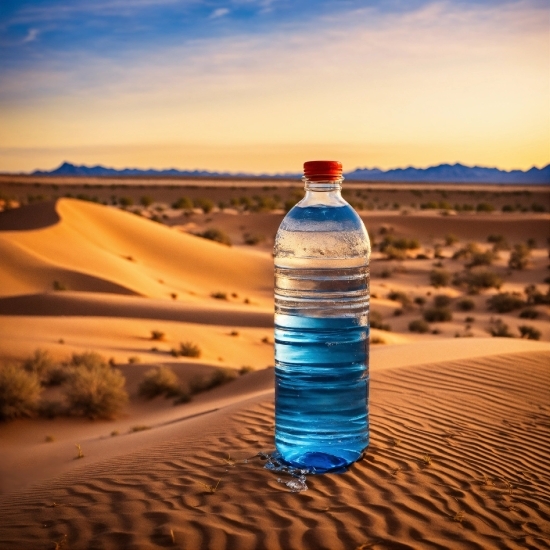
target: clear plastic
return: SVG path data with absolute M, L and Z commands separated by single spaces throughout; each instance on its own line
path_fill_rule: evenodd
M 304 177 L 306 195 L 285 217 L 277 233 L 274 247 L 275 271 L 275 445 L 282 459 L 290 465 L 317 473 L 341 470 L 361 457 L 369 442 L 368 405 L 369 383 L 369 273 L 370 241 L 362 220 L 341 195 L 341 180 L 311 181 Z

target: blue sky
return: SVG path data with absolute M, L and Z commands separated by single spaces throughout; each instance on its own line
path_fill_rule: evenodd
M 347 163 L 385 167 L 459 161 L 512 168 L 545 163 L 550 155 L 550 115 L 544 113 L 550 101 L 550 11 L 548 3 L 536 0 L 467 2 L 463 1 L 369 1 L 238 0 L 228 1 L 170 0 L 22 1 L 0 3 L 0 117 L 6 122 L 0 130 L 0 170 L 46 168 L 64 160 L 105 162 L 118 165 L 141 164 L 195 168 L 293 170 L 296 158 L 308 154 L 348 154 Z M 183 148 L 191 152 L 184 160 L 177 152 Z

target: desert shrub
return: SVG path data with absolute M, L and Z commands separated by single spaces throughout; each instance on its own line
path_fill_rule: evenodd
M 539 291 L 535 285 L 531 284 L 531 285 L 526 286 L 524 290 L 527 296 L 527 304 L 529 305 L 550 304 L 550 287 L 545 295 Z
M 521 270 L 526 268 L 528 264 L 531 251 L 527 245 L 523 244 L 516 244 L 510 254 L 508 265 L 511 269 Z
M 212 200 L 205 198 L 198 198 L 193 201 L 194 207 L 202 209 L 205 214 L 207 214 L 211 212 L 214 207 L 214 204 Z
M 157 396 L 163 395 L 167 397 L 174 397 L 179 396 L 182 392 L 179 380 L 175 373 L 169 368 L 165 366 L 158 366 L 148 371 L 144 374 L 143 378 L 138 387 L 138 394 L 144 398 L 151 399 Z
M 473 300 L 467 298 L 463 298 L 465 299 L 462 299 L 457 302 L 457 306 L 460 311 L 471 311 L 475 308 L 475 304 Z
M 506 313 L 522 307 L 526 304 L 519 293 L 515 293 L 503 292 L 505 293 L 499 293 L 492 296 L 487 300 L 488 309 L 500 313 Z
M 517 328 L 521 334 L 521 338 L 527 337 L 527 339 L 536 340 L 540 340 L 541 336 L 541 332 L 539 330 L 532 326 L 524 325 L 522 325 Z
M 213 292 L 212 294 L 211 292 L 211 297 L 215 299 L 222 300 L 228 300 L 227 293 L 223 292 Z
M 151 333 L 151 340 L 157 341 L 161 341 L 164 340 L 165 336 L 165 333 L 161 331 L 156 330 L 152 330 Z
M 502 250 L 509 250 L 510 246 L 504 236 L 502 235 L 490 234 L 487 239 L 488 243 L 493 243 L 493 250 L 496 252 Z
M 39 379 L 36 373 L 27 371 L 18 365 L 10 363 L 0 365 L 0 420 L 7 420 L 19 417 L 31 416 L 36 410 L 40 396 L 41 390 Z
M 33 355 L 24 361 L 23 366 L 27 372 L 36 374 L 39 380 L 42 381 L 48 379 L 48 374 L 55 366 L 55 362 L 47 350 L 40 349 L 36 349 Z
M 493 205 L 489 203 L 485 202 L 484 202 L 477 204 L 476 211 L 479 212 L 493 212 L 495 209 Z
M 534 212 L 541 213 L 546 212 L 546 207 L 542 204 L 537 203 L 533 203 L 531 207 L 531 210 Z
M 175 201 L 172 205 L 173 210 L 174 209 L 187 210 L 192 210 L 193 206 L 193 202 L 187 197 L 181 197 Z
M 390 234 L 387 234 L 379 246 L 379 250 L 383 253 L 385 253 L 388 259 L 406 259 L 406 250 L 412 250 L 420 248 L 420 242 L 416 239 L 410 239 L 403 237 L 397 238 Z
M 387 295 L 388 299 L 399 302 L 403 307 L 407 309 L 413 306 L 411 300 L 407 294 L 401 291 L 392 291 Z
M 453 259 L 472 259 L 473 256 L 482 252 L 482 251 L 478 244 L 474 242 L 469 242 L 463 247 L 456 251 L 453 255 Z
M 265 240 L 265 236 L 264 235 L 254 234 L 248 234 L 248 233 L 243 236 L 244 243 L 248 245 L 255 245 Z
M 414 298 L 414 302 L 415 304 L 420 306 L 420 307 L 424 306 L 426 302 L 426 298 L 425 298 L 422 296 L 418 296 Z
M 428 322 L 444 322 L 452 320 L 452 313 L 450 309 L 446 307 L 433 307 L 425 310 L 423 313 L 424 320 Z
M 421 319 L 418 319 L 411 321 L 408 326 L 408 328 L 410 332 L 422 333 L 427 333 L 429 330 L 429 326 L 427 322 L 425 320 Z
M 381 330 L 391 331 L 391 326 L 388 324 L 383 322 L 383 318 L 379 311 L 370 311 L 370 327 Z
M 501 319 L 497 319 L 492 321 L 488 331 L 493 337 L 513 337 L 513 334 L 509 330 L 508 325 L 504 323 Z
M 532 307 L 529 307 L 520 312 L 519 316 L 520 318 L 535 319 L 539 317 L 539 313 L 536 309 Z
M 180 343 L 179 355 L 186 357 L 190 357 L 197 358 L 201 356 L 201 351 L 200 347 L 196 344 L 188 341 Z
M 125 380 L 123 376 L 118 370 L 114 370 L 102 360 L 98 361 L 97 357 L 101 358 L 97 354 L 89 353 L 84 361 L 80 362 L 73 371 L 65 386 L 64 391 L 67 400 L 69 413 L 94 419 L 99 418 L 111 419 L 121 410 L 128 400 L 128 395 L 124 388 Z
M 201 233 L 197 233 L 194 235 L 229 246 L 233 245 L 232 244 L 231 239 L 227 234 L 220 230 L 215 228 L 210 228 Z
M 497 256 L 495 252 L 491 250 L 488 250 L 484 252 L 476 252 L 472 254 L 470 262 L 467 265 L 467 267 L 484 266 L 491 265 L 493 261 Z
M 63 291 L 67 290 L 67 286 L 59 281 L 55 280 L 53 282 L 53 289 L 56 291 Z
M 476 294 L 485 289 L 494 288 L 498 289 L 502 286 L 503 280 L 498 274 L 488 270 L 480 270 L 478 271 L 466 271 L 455 275 L 452 282 L 456 286 L 465 286 L 469 294 Z
M 90 370 L 106 366 L 106 362 L 102 356 L 96 352 L 87 351 L 82 353 L 73 353 L 70 361 L 70 365 L 74 367 L 84 367 Z
M 237 372 L 231 369 L 217 369 L 215 372 L 208 376 L 201 377 L 197 377 L 192 380 L 190 385 L 191 393 L 197 393 L 209 390 L 234 380 L 238 376 Z
M 140 204 L 146 208 L 150 206 L 154 203 L 154 201 L 153 197 L 149 196 L 142 196 L 140 199 Z
M 430 284 L 436 288 L 443 287 L 447 286 L 450 282 L 451 276 L 449 272 L 443 269 L 432 269 L 429 275 L 430 279 Z
M 121 197 L 119 200 L 119 204 L 124 207 L 128 207 L 133 205 L 134 203 L 133 199 L 130 197 Z
M 434 304 L 436 308 L 441 308 L 446 307 L 450 305 L 452 300 L 450 296 L 444 295 L 436 295 L 434 298 Z
M 445 245 L 447 246 L 451 246 L 456 243 L 457 243 L 459 239 L 453 234 L 447 234 L 445 237 Z

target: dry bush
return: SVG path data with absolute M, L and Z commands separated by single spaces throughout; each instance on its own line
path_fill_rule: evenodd
M 529 257 L 531 253 L 531 249 L 527 245 L 523 244 L 516 244 L 511 252 L 509 260 L 508 265 L 511 269 L 522 270 L 526 268 L 529 261 Z
M 217 369 L 214 373 L 208 376 L 194 378 L 191 382 L 190 389 L 193 394 L 209 390 L 234 380 L 239 375 L 233 369 Z
M 10 363 L 0 365 L 0 419 L 7 420 L 19 417 L 31 416 L 36 411 L 42 389 L 37 374 L 33 372 L 29 372 L 17 365 Z
M 178 377 L 169 367 L 163 366 L 158 366 L 148 371 L 144 374 L 143 378 L 138 387 L 138 394 L 143 397 L 150 399 L 160 395 L 167 397 L 175 397 L 180 396 L 183 392 Z
M 492 295 L 487 301 L 489 311 L 495 311 L 499 313 L 506 313 L 524 307 L 525 303 L 520 294 L 516 293 L 505 292 Z
M 417 319 L 412 321 L 411 321 L 408 326 L 410 332 L 423 333 L 427 333 L 429 330 L 429 326 L 427 322 L 425 320 L 421 319 Z
M 388 324 L 383 322 L 383 318 L 380 312 L 371 310 L 370 313 L 370 327 L 381 330 L 391 331 L 391 326 Z
M 518 328 L 521 335 L 521 338 L 527 337 L 527 339 L 536 340 L 540 340 L 541 336 L 541 332 L 537 329 L 535 327 L 526 325 L 522 325 L 518 327 Z
M 468 298 L 463 298 L 458 301 L 456 305 L 460 311 L 471 311 L 475 308 L 475 304 L 473 300 Z
M 232 244 L 230 237 L 226 233 L 219 229 L 215 228 L 210 228 L 201 233 L 196 233 L 195 235 L 224 245 L 231 246 Z
M 443 287 L 447 286 L 449 283 L 451 278 L 451 274 L 447 271 L 443 269 L 435 269 L 430 272 L 429 278 L 430 276 L 430 284 L 436 288 Z
M 446 307 L 433 307 L 425 310 L 423 313 L 424 320 L 428 322 L 444 322 L 452 320 L 452 313 L 450 309 Z
M 189 342 L 184 342 L 180 343 L 179 355 L 186 357 L 192 357 L 197 358 L 201 356 L 201 351 L 198 345 L 188 341 Z
M 452 300 L 449 296 L 443 294 L 441 295 L 436 295 L 434 298 L 434 304 L 436 308 L 441 308 L 449 306 L 451 304 Z
M 494 337 L 507 337 L 512 338 L 513 334 L 509 330 L 509 326 L 503 322 L 500 318 L 495 319 L 491 319 L 491 325 L 487 331 Z
M 33 355 L 24 361 L 23 366 L 27 372 L 36 374 L 42 385 L 46 386 L 50 386 L 62 384 L 66 380 L 68 375 L 67 370 L 64 366 L 53 359 L 47 350 L 40 349 L 36 349 Z
M 124 388 L 125 380 L 122 374 L 117 370 L 112 369 L 99 354 L 92 352 L 81 354 L 74 354 L 72 362 L 73 368 L 64 390 L 68 405 L 68 412 L 71 414 L 85 416 L 93 419 L 98 418 L 113 418 L 121 410 L 128 400 L 128 395 Z
M 453 285 L 461 287 L 465 286 L 469 294 L 477 294 L 484 289 L 494 288 L 498 289 L 502 286 L 503 280 L 499 275 L 491 271 L 487 270 L 473 271 L 466 271 L 455 275 L 452 281 Z

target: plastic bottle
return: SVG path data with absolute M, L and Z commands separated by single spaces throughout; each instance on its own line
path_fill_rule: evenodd
M 285 463 L 317 473 L 341 470 L 361 457 L 369 442 L 368 405 L 369 383 L 369 273 L 370 241 L 362 220 L 341 195 L 342 165 L 335 161 L 311 161 L 304 164 L 305 197 L 289 211 L 277 232 L 274 249 L 275 271 L 275 445 Z

